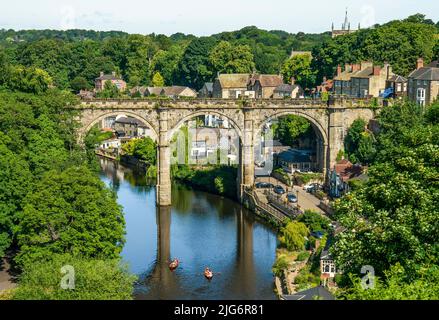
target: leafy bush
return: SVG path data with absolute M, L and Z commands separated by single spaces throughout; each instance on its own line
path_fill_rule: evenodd
M 299 215 L 298 221 L 303 222 L 309 229 L 312 232 L 322 231 L 327 232 L 329 231 L 329 226 L 330 220 L 317 212 L 310 210 L 306 210 L 305 213 L 300 216 Z
M 304 261 L 309 258 L 310 255 L 309 252 L 305 251 L 301 252 L 300 252 L 297 257 L 296 260 L 297 261 Z
M 285 256 L 282 255 L 278 257 L 274 264 L 272 268 L 273 273 L 277 276 L 279 277 L 282 276 L 283 271 L 288 268 L 289 265 L 287 261 Z
M 133 284 L 136 278 L 127 271 L 127 267 L 120 264 L 119 259 L 107 260 L 93 259 L 89 259 L 67 255 L 54 255 L 48 260 L 43 260 L 39 262 L 35 262 L 25 265 L 19 280 L 19 286 L 12 295 L 13 299 L 18 300 L 132 300 Z M 65 275 L 73 275 L 68 273 L 66 274 L 61 273 L 61 268 L 68 265 L 74 268 L 74 289 L 63 289 L 61 286 L 62 280 Z

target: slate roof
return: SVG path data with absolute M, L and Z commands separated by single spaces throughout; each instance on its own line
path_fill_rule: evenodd
M 246 88 L 248 83 L 249 83 L 250 78 L 250 74 L 219 74 L 218 79 L 222 88 Z
M 189 89 L 188 87 L 182 86 L 173 86 L 169 87 L 163 87 L 162 95 L 163 94 L 167 96 L 177 96 L 181 94 L 184 90 Z
M 291 149 L 279 153 L 278 155 L 278 159 L 291 163 L 301 163 L 312 162 L 311 156 L 309 152 L 304 151 L 300 150 Z
M 388 79 L 388 81 L 393 82 L 405 82 L 408 80 L 404 77 L 399 75 L 393 75 L 392 77 Z
M 277 86 L 274 92 L 278 93 L 283 92 L 291 93 L 294 90 L 300 86 L 296 85 L 286 84 L 282 84 L 278 86 Z
M 255 75 L 251 81 L 254 82 L 259 81 L 262 87 L 277 87 L 283 84 L 283 79 L 281 76 L 277 75 L 270 75 L 263 74 L 259 75 Z
M 357 72 L 353 74 L 352 74 L 351 78 L 355 77 L 356 78 L 369 78 L 373 76 L 373 67 L 368 67 L 364 69 Z
M 434 67 L 426 66 L 428 67 L 423 67 L 416 70 L 410 73 L 408 77 L 417 80 L 422 80 L 439 81 L 439 67 Z M 433 63 L 429 65 L 434 65 L 434 63 Z
M 204 86 L 207 90 L 208 92 L 212 92 L 213 90 L 213 83 L 211 82 L 206 82 L 204 85 Z
M 315 299 L 322 300 L 335 300 L 334 296 L 325 288 L 321 286 L 319 286 L 307 290 L 296 293 L 292 295 L 282 295 L 281 298 L 283 300 L 317 300 Z
M 122 117 L 115 121 L 117 123 L 129 124 L 144 125 L 141 121 L 135 118 L 127 117 Z
M 147 90 L 150 95 L 155 94 L 153 95 L 159 96 L 161 93 L 163 89 L 163 87 L 148 87 Z

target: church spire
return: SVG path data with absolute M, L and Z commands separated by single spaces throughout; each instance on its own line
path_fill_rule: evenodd
M 348 26 L 349 28 L 348 13 L 348 8 L 346 7 L 345 15 L 345 19 L 342 27 L 342 30 L 347 30 Z

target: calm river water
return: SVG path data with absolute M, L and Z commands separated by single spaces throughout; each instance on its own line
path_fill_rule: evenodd
M 116 191 L 119 203 L 124 207 L 126 223 L 126 242 L 122 255 L 124 260 L 129 264 L 131 271 L 140 276 L 135 288 L 136 299 L 275 299 L 273 276 L 271 270 L 274 261 L 277 241 L 275 232 L 268 226 L 255 219 L 253 214 L 232 200 L 203 192 L 190 190 L 180 185 L 174 185 L 172 192 L 172 208 L 157 208 L 155 201 L 155 187 L 148 184 L 143 175 L 109 160 L 99 159 L 102 168 L 101 179 Z M 174 273 L 168 269 L 169 261 L 176 257 L 181 261 L 180 266 Z M 203 277 L 203 269 L 208 266 L 214 271 L 214 278 L 209 282 Z

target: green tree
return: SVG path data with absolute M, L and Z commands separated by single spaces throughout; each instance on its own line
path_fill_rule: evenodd
M 380 278 L 376 277 L 374 283 L 374 288 L 364 289 L 361 284 L 361 279 L 358 277 L 352 277 L 353 286 L 346 290 L 341 291 L 338 298 L 352 300 L 435 300 L 439 299 L 439 270 L 437 265 L 431 266 L 423 266 L 417 269 L 415 280 L 408 278 L 404 268 L 397 264 L 386 271 L 384 276 Z
M 6 145 L 11 139 L 0 131 L 0 217 L 0 258 L 4 256 L 6 250 L 11 244 L 13 239 L 15 226 L 17 219 L 17 212 L 22 211 L 22 201 L 31 188 L 32 180 L 32 176 L 26 161 L 13 153 Z
M 74 92 L 78 93 L 80 90 L 84 90 L 92 88 L 87 80 L 87 79 L 81 76 L 77 76 L 70 82 L 70 86 Z
M 121 264 L 120 259 L 92 259 L 64 254 L 65 255 L 52 255 L 46 259 L 28 264 L 24 268 L 20 278 L 18 287 L 13 294 L 13 300 L 132 300 L 133 285 L 136 278 L 128 272 L 127 266 Z M 74 268 L 75 284 L 74 289 L 63 289 L 60 284 L 65 274 L 61 273 L 61 268 L 65 266 L 70 266 Z
M 281 235 L 279 238 L 280 242 L 289 250 L 292 251 L 299 250 L 303 250 L 305 246 L 306 241 L 306 237 L 309 235 L 309 231 L 305 224 L 300 222 L 294 221 L 289 221 L 281 230 Z
M 151 62 L 150 67 L 150 73 L 153 74 L 156 72 L 160 72 L 164 79 L 165 85 L 170 86 L 174 84 L 181 83 L 180 79 L 178 79 L 178 67 L 183 55 L 186 46 L 175 45 L 171 47 L 166 51 L 164 50 L 159 50 L 154 56 Z
M 225 41 L 221 41 L 213 48 L 210 54 L 209 59 L 211 64 L 216 72 L 223 73 L 250 73 L 255 70 L 254 58 L 250 47 L 246 45 L 238 45 L 234 46 L 229 42 Z
M 155 72 L 153 77 L 152 80 L 152 85 L 155 87 L 163 87 L 164 85 L 164 79 L 161 75 L 160 72 Z
M 97 96 L 101 98 L 118 98 L 121 94 L 121 93 L 116 85 L 110 81 L 106 81 L 104 85 L 104 89 L 102 91 L 97 93 Z
M 309 88 L 313 87 L 316 81 L 316 76 L 314 72 L 311 67 L 311 56 L 307 54 L 300 54 L 293 57 L 287 60 L 284 64 L 281 72 L 284 78 L 284 82 L 290 83 L 293 77 L 301 87 L 305 88 Z
M 275 138 L 279 140 L 282 144 L 294 147 L 298 146 L 298 140 L 302 138 L 310 137 L 314 137 L 314 132 L 312 127 L 309 121 L 305 118 L 293 115 L 287 115 L 289 116 L 280 117 L 278 123 L 273 126 L 274 134 Z
M 124 218 L 120 206 L 116 203 L 114 194 L 106 188 L 104 183 L 88 169 L 83 167 L 71 167 L 60 173 L 55 171 L 49 171 L 35 185 L 33 192 L 29 193 L 24 201 L 24 208 L 21 214 L 18 229 L 18 243 L 20 250 L 15 259 L 20 266 L 42 260 L 50 255 L 67 253 L 92 258 L 117 258 L 122 248 L 124 241 Z
M 207 82 L 211 81 L 214 75 L 213 68 L 210 63 L 209 56 L 211 51 L 215 46 L 217 42 L 216 40 L 210 37 L 201 37 L 193 40 L 186 48 L 179 66 L 179 73 L 178 77 L 181 84 L 186 85 L 195 89 L 198 90 Z
M 344 142 L 345 146 L 345 150 L 348 154 L 349 159 L 354 163 L 359 162 L 365 164 L 370 164 L 375 156 L 375 142 L 372 133 L 366 131 L 366 126 L 367 124 L 365 120 L 359 118 L 354 121 L 349 129 Z

